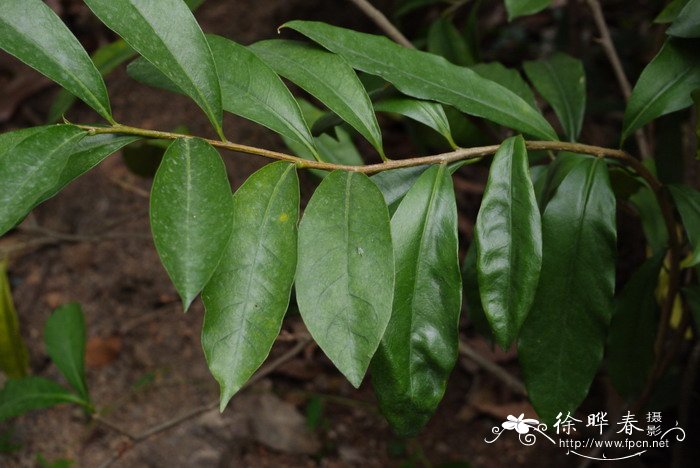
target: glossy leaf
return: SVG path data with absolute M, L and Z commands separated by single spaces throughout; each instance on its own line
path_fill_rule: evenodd
M 566 54 L 558 52 L 545 60 L 524 62 L 524 67 L 526 74 L 540 94 L 553 108 L 561 123 L 567 138 L 571 141 L 575 141 L 579 136 L 583 121 L 586 104 L 586 89 L 585 74 L 582 62 Z
M 392 42 L 385 37 L 361 33 L 317 22 L 293 21 L 285 25 L 301 33 L 330 50 L 343 56 L 355 68 L 374 75 L 380 76 L 395 85 L 401 92 L 415 98 L 433 100 L 453 106 L 465 113 L 488 119 L 500 124 L 543 139 L 556 139 L 556 133 L 541 115 L 514 93 L 468 69 L 450 63 L 443 58 L 424 52 L 405 48 Z M 430 70 L 430 79 L 426 79 L 426 70 Z
M 119 39 L 97 49 L 91 58 L 95 66 L 101 75 L 104 76 L 108 74 L 121 64 L 136 56 L 136 52 L 132 48 L 128 46 L 124 40 Z M 53 123 L 58 122 L 71 107 L 75 101 L 75 96 L 71 93 L 64 89 L 57 95 L 52 104 L 47 119 L 48 122 Z
M 320 347 L 353 386 L 359 387 L 389 321 L 393 294 L 394 274 L 394 263 L 388 211 L 381 193 L 365 174 L 334 171 L 321 182 L 308 204 L 299 228 L 298 268 L 296 278 L 296 296 L 301 315 L 308 329 Z
M 682 220 L 689 243 L 693 250 L 691 260 L 684 262 L 685 266 L 694 266 L 700 264 L 700 192 L 686 185 L 676 184 L 668 185 L 669 189 Z
M 478 280 L 477 267 L 477 247 L 474 241 L 468 247 L 462 267 L 462 276 L 464 300 L 466 305 L 466 312 L 467 318 L 473 325 L 476 331 L 493 342 L 493 335 L 490 324 L 487 318 L 481 302 Z
M 558 413 L 574 412 L 586 396 L 601 361 L 613 305 L 616 245 L 615 198 L 609 184 L 606 163 L 601 159 L 585 159 L 573 167 L 547 205 L 542 218 L 543 234 L 543 264 L 534 304 L 521 330 L 518 348 L 520 360 L 529 397 L 535 409 L 544 421 L 552 422 Z
M 658 313 L 658 306 L 655 295 L 657 284 L 665 253 L 662 252 L 647 260 L 634 274 L 625 286 L 616 301 L 616 306 L 610 325 L 606 360 L 608 373 L 615 388 L 622 397 L 629 398 L 639 395 L 647 379 L 654 360 L 654 343 L 659 320 Z
M 543 10 L 549 6 L 552 0 L 505 0 L 506 12 L 507 10 L 509 22 L 518 17 L 537 13 Z
M 699 41 L 681 41 L 667 40 L 660 51 L 642 72 L 633 90 L 625 112 L 622 135 L 623 141 L 636 130 L 657 117 L 688 107 L 692 104 L 691 92 L 700 87 L 700 59 L 697 53 Z
M 272 69 L 247 48 L 232 41 L 218 36 L 207 36 L 220 75 L 223 105 L 224 110 L 260 124 L 304 146 L 316 158 L 318 154 L 313 138 L 303 117 L 298 104 L 282 81 Z M 127 69 L 130 76 L 138 81 L 174 92 L 181 92 L 176 85 L 145 60 L 138 59 L 130 64 Z
M 94 109 L 104 118 L 113 123 L 107 91 L 103 79 L 85 50 L 57 15 L 42 0 L 4 0 L 0 12 L 0 47 L 36 70 L 58 83 Z
M 471 66 L 470 68 L 484 78 L 494 81 L 517 95 L 530 105 L 534 109 L 538 109 L 534 93 L 518 71 L 517 70 L 508 68 L 498 62 L 490 62 L 488 63 L 479 63 Z
M 383 171 L 371 176 L 372 181 L 375 183 L 382 193 L 391 215 L 393 215 L 405 195 L 415 183 L 422 173 L 429 168 L 427 166 L 416 166 Z
M 501 145 L 494 158 L 475 227 L 475 238 L 478 253 L 477 268 L 481 302 L 496 339 L 502 348 L 507 349 L 516 338 L 533 302 L 539 279 L 542 262 L 542 232 L 540 214 L 529 172 L 528 157 L 524 140 L 520 136 L 507 139 Z
M 222 98 L 217 71 L 211 51 L 201 30 L 188 6 L 181 0 L 140 1 L 136 0 L 84 0 L 88 6 L 98 18 L 121 37 L 134 49 L 154 65 L 200 106 L 222 138 Z
M 354 71 L 342 57 L 300 42 L 284 40 L 268 40 L 253 44 L 249 48 L 269 65 L 275 72 L 289 80 L 316 98 L 366 138 L 380 154 L 384 155 L 381 132 L 368 95 Z
M 666 250 L 668 246 L 668 233 L 658 201 L 653 191 L 645 185 L 630 197 L 630 201 L 634 206 L 640 218 L 644 234 L 648 244 L 654 254 Z
M 32 410 L 45 408 L 64 403 L 72 403 L 84 406 L 88 406 L 87 402 L 58 384 L 45 378 L 32 376 L 19 379 L 12 379 L 7 381 L 4 387 L 0 392 L 0 421 L 23 414 Z
M 700 0 L 689 0 L 685 5 L 678 13 L 670 27 L 667 30 L 667 34 L 674 36 L 688 38 L 695 38 L 700 37 Z
M 372 380 L 382 412 L 398 435 L 416 435 L 432 415 L 443 396 L 449 374 L 455 364 L 458 352 L 458 322 L 461 305 L 461 280 L 458 260 L 457 213 L 452 181 L 447 166 L 441 165 L 427 169 L 406 195 L 392 218 L 391 226 L 396 264 L 396 279 L 391 320 L 372 364 Z
M 542 182 L 541 189 L 537 192 L 538 203 L 540 207 L 540 211 L 544 212 L 547 204 L 554 195 L 561 183 L 576 165 L 585 160 L 590 158 L 589 156 L 565 152 L 560 152 L 553 162 L 548 165 L 546 176 Z
M 19 322 L 16 309 L 14 303 L 7 268 L 7 261 L 0 258 L 0 370 L 5 373 L 8 378 L 17 378 L 24 377 L 27 373 L 29 365 L 29 361 L 27 349 L 20 332 Z
M 314 146 L 316 147 L 321 160 L 337 164 L 354 165 L 364 165 L 363 160 L 350 134 L 340 126 L 336 126 L 331 130 L 316 137 L 313 137 Z M 298 103 L 305 120 L 310 123 L 317 121 L 325 113 L 307 101 L 299 98 Z M 283 136 L 284 142 L 294 154 L 305 159 L 311 160 L 315 159 L 314 154 L 304 145 L 293 139 Z M 323 178 L 329 173 L 326 171 L 311 169 L 310 172 L 320 178 Z
M 154 180 L 151 193 L 150 215 L 152 234 L 157 251 L 164 266 L 180 295 L 185 312 L 211 277 L 220 259 L 231 233 L 231 191 L 225 167 L 218 152 L 203 140 L 189 138 L 175 140 L 166 152 Z
M 421 123 L 433 129 L 439 133 L 447 140 L 451 147 L 456 149 L 457 146 L 452 137 L 450 125 L 444 110 L 440 104 L 434 102 L 405 98 L 391 98 L 374 103 L 375 110 L 379 112 L 386 112 L 399 114 Z
M 85 359 L 86 333 L 83 313 L 79 304 L 72 303 L 60 307 L 55 310 L 46 322 L 44 330 L 44 340 L 47 353 L 69 383 L 86 402 L 89 398 L 85 376 Z
M 476 62 L 471 50 L 465 39 L 449 18 L 440 17 L 433 21 L 428 32 L 427 41 L 427 47 L 429 52 L 443 57 L 455 64 L 463 66 L 469 66 Z
M 96 166 L 109 156 L 129 144 L 139 140 L 139 137 L 125 136 L 118 136 L 106 134 L 87 136 L 75 144 L 72 149 L 72 153 L 62 171 L 56 184 L 42 195 L 38 203 L 40 203 L 54 196 L 73 181 Z
M 281 329 L 282 321 L 288 306 L 297 263 L 297 225 L 299 214 L 299 185 L 294 165 L 284 162 L 278 162 L 268 165 L 255 173 L 238 189 L 233 198 L 232 234 L 219 266 L 202 293 L 206 311 L 202 333 L 202 343 L 210 370 L 221 386 L 221 410 L 264 361 Z
M 11 147 L 0 148 L 0 235 L 4 234 L 22 219 L 36 203 L 44 193 L 56 185 L 76 143 L 87 134 L 83 131 L 71 125 L 58 125 L 56 126 L 44 127 L 37 131 L 27 132 L 21 135 L 30 135 L 23 139 L 19 136 L 12 136 L 0 141 L 9 143 Z

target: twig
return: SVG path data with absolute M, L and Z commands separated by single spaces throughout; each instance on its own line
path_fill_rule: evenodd
M 632 94 L 632 89 L 621 62 L 611 37 L 599 0 L 586 0 L 592 13 L 595 24 L 601 37 L 598 41 L 601 45 L 610 63 L 617 80 L 622 93 L 627 102 Z M 635 136 L 641 157 L 645 160 L 651 158 L 650 146 L 642 129 L 638 129 L 635 133 Z
M 349 0 L 354 4 L 392 39 L 396 42 L 408 48 L 414 48 L 413 44 L 390 22 L 384 14 L 375 7 L 367 0 Z
M 472 360 L 485 370 L 500 380 L 515 393 L 521 396 L 527 396 L 525 385 L 500 366 L 486 358 L 477 352 L 466 343 L 460 339 L 459 344 L 459 353 Z
M 219 401 L 217 400 L 182 415 L 166 421 L 150 428 L 138 434 L 134 434 L 109 421 L 98 414 L 93 414 L 93 419 L 105 427 L 119 434 L 128 438 L 132 443 L 131 448 L 147 440 L 151 437 L 155 435 L 168 430 L 202 414 L 215 410 L 219 407 Z M 281 365 L 292 359 L 306 348 L 312 339 L 307 335 L 302 335 L 295 346 L 263 367 L 246 382 L 241 389 L 246 388 L 259 381 L 273 372 Z M 106 468 L 123 456 L 123 451 L 116 455 L 101 465 L 101 467 Z
M 247 154 L 252 154 L 272 159 L 287 161 L 295 164 L 300 168 L 325 170 L 326 171 L 340 170 L 370 174 L 398 168 L 434 164 L 450 163 L 467 159 L 474 159 L 495 154 L 500 145 L 464 148 L 450 152 L 427 156 L 396 160 L 390 160 L 382 163 L 359 166 L 355 166 L 308 160 L 285 153 L 265 149 L 221 140 L 204 139 L 207 143 L 219 148 Z M 606 157 L 620 160 L 629 165 L 655 189 L 662 186 L 659 181 L 637 160 L 622 150 L 577 143 L 554 141 L 526 141 L 526 147 L 530 150 L 544 150 L 576 152 L 601 157 Z M 75 125 L 92 135 L 101 134 L 115 134 L 134 135 L 149 138 L 172 140 L 180 138 L 193 138 L 193 136 L 183 134 L 138 128 L 122 125 L 116 125 L 108 127 L 100 127 L 85 125 Z

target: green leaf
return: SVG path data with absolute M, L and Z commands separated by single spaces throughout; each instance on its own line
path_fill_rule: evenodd
M 560 152 L 553 162 L 548 165 L 546 177 L 542 181 L 541 189 L 537 192 L 538 204 L 543 213 L 548 203 L 562 182 L 575 166 L 587 159 L 591 158 L 589 156 L 566 152 Z
M 665 7 L 654 20 L 655 23 L 665 24 L 666 23 L 670 23 L 676 19 L 681 10 L 685 7 L 689 0 L 671 0 Z
M 660 270 L 666 253 L 661 252 L 648 260 L 636 271 L 617 298 L 615 310 L 610 325 L 606 360 L 608 372 L 613 385 L 620 395 L 628 399 L 638 395 L 646 382 L 654 360 L 654 343 L 659 320 L 657 303 L 655 293 Z
M 471 66 L 470 69 L 474 71 L 482 77 L 493 81 L 508 89 L 517 95 L 530 105 L 533 109 L 537 110 L 538 108 L 534 94 L 530 87 L 523 78 L 518 70 L 508 68 L 498 62 L 490 62 L 488 63 L 479 63 Z
M 151 195 L 150 217 L 154 243 L 163 264 L 181 297 L 185 311 L 210 278 L 215 270 L 230 236 L 232 207 L 230 187 L 225 166 L 218 152 L 202 139 L 187 138 L 174 141 L 166 152 L 154 179 Z
M 60 385 L 48 379 L 35 376 L 8 380 L 0 393 L 0 421 L 21 415 L 32 410 L 50 407 L 62 403 L 74 403 L 82 406 L 89 407 L 89 403 Z
M 643 186 L 634 194 L 629 199 L 636 209 L 641 221 L 643 231 L 648 244 L 654 254 L 666 250 L 668 246 L 668 233 L 658 201 L 653 191 L 648 186 Z
M 44 340 L 47 353 L 69 383 L 85 401 L 90 401 L 85 377 L 85 370 L 84 366 L 85 360 L 86 334 L 83 312 L 79 304 L 75 303 L 70 303 L 56 309 L 46 322 L 44 332 Z
M 533 302 L 539 279 L 542 261 L 542 232 L 540 214 L 529 172 L 528 157 L 523 138 L 519 136 L 507 139 L 501 145 L 494 158 L 475 227 L 475 237 L 478 255 L 477 266 L 481 302 L 496 339 L 502 348 L 508 349 L 517 336 Z
M 136 53 L 132 48 L 128 46 L 124 40 L 120 39 L 97 49 L 91 57 L 95 66 L 103 77 L 108 74 L 121 64 L 134 57 Z M 48 122 L 53 123 L 59 122 L 65 114 L 71 108 L 75 101 L 75 95 L 64 89 L 59 92 L 51 105 L 47 119 Z
M 334 171 L 321 182 L 308 204 L 299 228 L 298 268 L 296 278 L 296 296 L 301 315 L 311 334 L 328 357 L 355 387 L 359 387 L 390 319 L 394 276 L 394 263 L 388 211 L 381 192 L 365 174 Z
M 363 160 L 354 143 L 350 134 L 340 126 L 337 126 L 325 133 L 313 138 L 314 144 L 322 161 L 338 164 L 353 165 L 359 166 L 364 164 Z M 312 123 L 321 118 L 325 114 L 306 100 L 299 99 L 298 103 L 304 117 L 307 122 Z M 314 160 L 315 156 L 306 146 L 293 139 L 283 136 L 284 142 L 294 154 L 305 159 Z M 324 178 L 328 173 L 327 171 L 312 169 L 309 171 L 320 178 Z
M 7 261 L 0 258 L 0 369 L 10 378 L 18 378 L 26 376 L 29 362 L 27 349 L 20 332 L 18 316 L 14 303 L 7 268 Z
M 571 141 L 575 141 L 579 136 L 583 121 L 586 104 L 586 91 L 585 72 L 581 61 L 561 52 L 557 52 L 546 60 L 524 62 L 524 67 L 526 74 L 540 93 L 550 104 L 559 118 L 567 138 Z
M 691 92 L 700 87 L 700 59 L 697 52 L 700 41 L 689 41 L 667 40 L 660 51 L 642 72 L 633 90 L 625 112 L 622 135 L 622 142 L 636 130 L 657 117 L 688 107 L 692 104 Z
M 448 142 L 452 148 L 456 149 L 457 146 L 452 137 L 451 132 L 450 125 L 444 110 L 440 104 L 434 102 L 405 98 L 392 98 L 386 100 L 380 101 L 374 104 L 375 110 L 379 112 L 386 112 L 399 114 L 421 123 L 433 129 L 442 135 Z
M 427 41 L 427 48 L 430 53 L 444 57 L 449 61 L 457 65 L 464 66 L 468 66 L 473 65 L 476 61 L 469 46 L 464 38 L 450 20 L 444 17 L 440 17 L 432 23 L 428 32 Z
M 543 264 L 534 304 L 521 330 L 518 348 L 526 386 L 532 405 L 545 422 L 552 422 L 558 413 L 573 413 L 586 396 L 601 361 L 612 311 L 615 279 L 616 233 L 614 195 L 609 184 L 605 160 L 587 158 L 574 166 L 559 187 L 546 208 L 542 218 L 543 234 Z
M 471 242 L 467 250 L 461 272 L 462 272 L 463 290 L 466 307 L 467 317 L 478 333 L 493 342 L 493 335 L 490 324 L 487 318 L 481 302 L 478 280 L 477 263 L 477 247 L 475 242 Z
M 443 58 L 424 52 L 405 48 L 392 42 L 385 37 L 361 33 L 317 22 L 293 21 L 284 26 L 298 31 L 328 49 L 343 56 L 355 68 L 371 74 L 380 76 L 393 84 L 403 93 L 416 98 L 436 101 L 453 106 L 465 113 L 484 118 L 539 138 L 556 140 L 556 133 L 541 115 L 518 96 L 494 82 L 483 78 L 471 70 L 450 63 Z
M 684 261 L 684 266 L 690 267 L 700 264 L 700 192 L 686 185 L 676 184 L 667 185 L 668 187 L 681 218 L 689 243 L 693 250 L 692 257 L 689 261 Z
M 408 167 L 379 172 L 371 177 L 372 181 L 375 183 L 382 193 L 391 215 L 395 212 L 404 196 L 415 183 L 420 176 L 430 166 L 416 166 L 414 167 Z
M 200 106 L 222 139 L 222 99 L 217 71 L 211 51 L 201 30 L 188 6 L 181 0 L 140 1 L 136 0 L 85 0 L 86 4 L 100 20 L 120 36 L 135 50 L 153 64 Z
M 396 269 L 393 309 L 389 325 L 372 364 L 372 380 L 381 410 L 398 435 L 415 435 L 429 420 L 443 396 L 449 374 L 456 362 L 458 351 L 458 326 L 462 290 L 458 258 L 457 213 L 452 182 L 447 165 L 433 166 L 424 172 L 403 199 L 391 221 Z
M 139 140 L 139 137 L 125 136 L 118 136 L 106 134 L 87 136 L 75 144 L 72 149 L 72 153 L 63 169 L 57 182 L 51 189 L 46 191 L 40 198 L 37 204 L 42 202 L 54 196 L 73 181 L 96 166 L 109 156 L 129 144 Z
M 380 154 L 384 156 L 381 131 L 377 122 L 370 99 L 355 72 L 342 57 L 300 42 L 284 40 L 268 40 L 253 44 L 249 48 L 269 65 L 275 72 L 289 80 L 316 98 L 366 138 Z
M 108 121 L 113 123 L 107 90 L 101 76 L 85 50 L 57 15 L 42 0 L 4 0 L 0 12 L 0 48 L 1 48 L 59 84 L 89 105 Z
M 232 41 L 218 36 L 207 35 L 220 76 L 224 110 L 260 124 L 304 146 L 317 160 L 318 152 L 314 145 L 314 141 L 297 102 L 282 81 L 272 69 L 249 49 Z M 130 76 L 138 81 L 174 92 L 182 93 L 176 85 L 145 60 L 138 59 L 130 64 L 127 69 Z
M 672 24 L 667 30 L 667 34 L 674 36 L 688 38 L 695 38 L 700 37 L 700 0 L 690 0 L 685 5 L 678 13 Z
M 265 360 L 279 332 L 289 303 L 297 259 L 297 225 L 299 214 L 299 185 L 294 165 L 284 162 L 278 162 L 268 165 L 255 173 L 238 189 L 233 198 L 232 234 L 219 266 L 202 293 L 206 310 L 202 332 L 202 343 L 210 370 L 221 386 L 221 410 Z
M 543 10 L 549 6 L 552 0 L 505 0 L 505 4 L 509 21 L 511 21 L 518 17 L 537 13 Z
M 0 235 L 4 234 L 16 225 L 31 209 L 42 196 L 46 192 L 56 185 L 76 143 L 87 134 L 83 131 L 71 125 L 56 125 L 42 128 L 36 131 L 29 131 L 1 139 L 0 144 L 8 144 L 4 148 L 0 147 Z

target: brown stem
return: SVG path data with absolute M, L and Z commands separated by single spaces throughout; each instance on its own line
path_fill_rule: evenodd
M 349 0 L 354 4 L 394 41 L 408 48 L 414 48 L 413 44 L 390 22 L 384 14 L 375 7 L 367 0 Z
M 272 159 L 287 161 L 295 164 L 301 168 L 325 170 L 327 171 L 340 170 L 370 174 L 387 170 L 424 165 L 448 163 L 469 159 L 474 159 L 492 155 L 498 150 L 499 145 L 495 145 L 467 148 L 461 148 L 451 152 L 398 160 L 390 160 L 382 163 L 359 166 L 353 166 L 308 160 L 285 153 L 240 144 L 227 141 L 204 139 L 212 146 L 237 152 L 256 155 Z M 531 150 L 569 151 L 601 157 L 606 157 L 620 160 L 629 165 L 654 188 L 661 187 L 660 182 L 640 163 L 626 152 L 621 150 L 576 143 L 553 141 L 526 141 L 526 147 Z M 81 129 L 85 130 L 90 134 L 120 134 L 141 136 L 147 138 L 151 138 L 172 140 L 180 138 L 193 138 L 189 135 L 144 129 L 122 125 L 107 127 L 99 127 L 84 125 L 76 125 Z
M 600 35 L 599 41 L 610 63 L 622 93 L 627 102 L 632 94 L 632 89 L 621 62 L 613 42 L 599 1 L 597 0 L 586 0 L 593 15 L 593 18 Z M 635 136 L 641 157 L 645 160 L 651 158 L 650 146 L 642 129 L 638 129 L 635 133 Z

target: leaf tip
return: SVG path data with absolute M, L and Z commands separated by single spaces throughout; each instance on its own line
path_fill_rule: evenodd
M 223 384 L 222 384 L 221 388 L 221 392 L 219 408 L 220 413 L 223 413 L 233 396 L 238 392 L 241 387 L 237 385 L 238 386 L 229 387 Z

